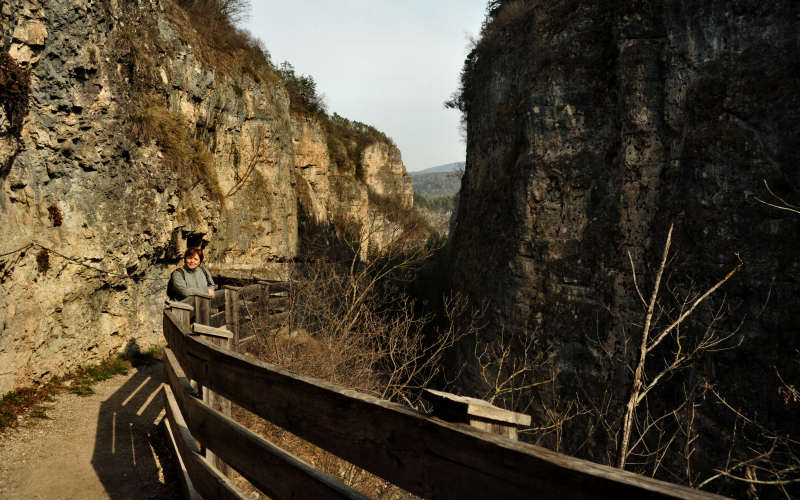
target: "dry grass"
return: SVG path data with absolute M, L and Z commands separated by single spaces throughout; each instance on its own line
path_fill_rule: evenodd
M 248 354 L 297 372 L 415 408 L 421 408 L 419 395 L 438 375 L 445 353 L 475 328 L 476 318 L 463 298 L 446 299 L 443 318 L 417 312 L 403 285 L 431 255 L 432 247 L 419 243 L 413 248 L 407 243 L 390 245 L 367 262 L 360 260 L 362 239 L 358 230 L 349 236 L 330 233 L 319 234 L 319 240 L 305 243 L 304 263 L 296 265 L 286 298 L 269 298 L 265 290 L 255 296 L 244 293 L 241 301 L 240 336 L 257 335 L 256 339 L 247 344 Z M 242 409 L 234 409 L 234 417 L 245 425 L 317 468 L 372 497 L 379 498 L 410 498 L 410 494 L 365 471 L 314 446 Z
M 199 57 L 206 66 L 213 68 L 219 73 L 231 76 L 247 75 L 257 83 L 280 81 L 271 61 L 269 53 L 260 41 L 252 37 L 248 32 L 237 27 L 248 10 L 249 2 L 242 0 L 177 0 L 176 3 L 181 9 L 171 9 L 166 13 L 173 25 L 177 26 L 197 51 Z
M 394 146 L 394 141 L 384 133 L 372 126 L 355 120 L 350 120 L 335 113 L 331 116 L 321 115 L 326 134 L 329 154 L 331 159 L 341 170 L 350 167 L 355 167 L 356 176 L 362 178 L 360 165 L 362 153 L 366 147 L 373 143 L 382 142 Z
M 19 417 L 26 414 L 30 414 L 37 418 L 47 418 L 42 403 L 53 401 L 53 396 L 64 388 L 57 381 L 52 381 L 44 385 L 37 387 L 20 388 L 9 392 L 2 396 L 0 400 L 0 432 L 7 428 L 16 426 L 19 421 Z
M 118 32 L 116 39 L 117 50 L 123 57 L 127 64 L 129 78 L 134 91 L 138 93 L 145 93 L 154 86 L 154 83 L 158 81 L 157 72 L 157 65 L 153 55 L 158 52 L 160 40 L 158 29 L 154 23 L 145 21 L 132 23 L 124 29 Z
M 287 301 L 291 305 L 287 315 L 276 317 L 266 313 L 275 307 L 263 294 L 260 300 L 246 308 L 242 318 L 258 338 L 248 346 L 248 353 L 262 360 L 277 364 L 294 372 L 312 376 L 345 387 L 418 407 L 418 395 L 436 373 L 444 350 L 454 345 L 459 336 L 455 328 L 442 333 L 439 341 L 430 346 L 426 340 L 424 328 L 427 318 L 414 318 L 407 302 L 401 300 L 392 313 L 382 314 L 371 309 L 376 306 L 373 298 L 360 300 L 356 290 L 370 285 L 361 280 L 355 286 L 329 263 L 317 262 L 297 272 Z M 284 430 L 241 408 L 233 407 L 233 417 L 252 430 L 316 468 L 373 498 L 416 498 L 411 494 L 364 470 Z M 240 477 L 238 485 L 251 493 L 256 490 Z
M 166 104 L 162 98 L 152 95 L 143 98 L 141 102 L 132 107 L 131 115 L 134 131 L 142 142 L 155 141 L 163 153 L 166 164 L 178 172 L 183 188 L 192 187 L 198 179 L 206 185 L 212 198 L 219 201 L 223 196 L 211 154 L 203 143 L 197 139 L 189 136 L 189 127 L 181 114 L 167 109 Z

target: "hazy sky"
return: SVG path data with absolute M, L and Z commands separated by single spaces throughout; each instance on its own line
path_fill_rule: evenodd
M 305 0 L 301 2 L 282 0 L 252 0 L 252 11 L 244 26 L 264 42 L 276 65 L 288 59 L 297 73 L 311 75 L 317 83 L 318 91 L 324 94 L 329 112 L 370 124 L 389 135 L 400 148 L 407 171 L 419 170 L 442 164 L 465 160 L 465 145 L 459 131 L 460 112 L 444 109 L 443 104 L 457 87 L 461 68 L 467 51 L 468 37 L 478 35 L 488 0 Z

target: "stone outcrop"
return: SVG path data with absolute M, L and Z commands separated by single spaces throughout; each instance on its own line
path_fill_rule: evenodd
M 697 360 L 687 378 L 671 380 L 675 395 L 682 383 L 717 382 L 736 404 L 768 415 L 777 428 L 788 429 L 792 407 L 778 398 L 776 370 L 800 380 L 796 358 L 800 343 L 799 216 L 764 205 L 760 200 L 782 204 L 766 190 L 764 181 L 786 202 L 800 203 L 800 119 L 798 64 L 800 6 L 795 2 L 600 2 L 556 1 L 502 2 L 467 61 L 461 106 L 466 114 L 468 130 L 467 162 L 453 238 L 453 285 L 478 301 L 489 300 L 494 329 L 525 333 L 556 367 L 558 393 L 598 405 L 611 404 L 610 421 L 614 422 L 631 387 L 630 366 L 640 341 L 644 310 L 634 288 L 631 265 L 635 265 L 642 293 L 648 298 L 669 226 L 674 223 L 673 254 L 662 296 L 665 304 L 705 289 L 743 260 L 744 267 L 711 302 L 718 308 L 725 302 L 721 331 L 735 331 L 741 347 Z M 580 452 L 601 462 L 614 444 L 594 434 Z M 685 327 L 696 334 L 709 319 L 707 311 Z M 573 427 L 575 439 L 585 439 L 588 421 L 579 419 L 581 428 Z
M 408 208 L 413 207 L 413 184 L 403 165 L 400 152 L 394 145 L 381 142 L 377 142 L 367 146 L 364 150 L 360 160 L 363 171 L 363 182 L 376 194 L 380 196 L 390 196 L 395 197 L 401 206 Z
M 341 225 L 354 222 L 360 229 L 362 241 L 362 257 L 366 258 L 369 245 L 381 248 L 390 242 L 399 229 L 370 200 L 370 192 L 380 197 L 391 197 L 401 208 L 410 209 L 413 205 L 413 186 L 402 162 L 400 151 L 391 143 L 380 141 L 370 143 L 360 151 L 356 149 L 357 158 L 346 157 L 343 165 L 333 162 L 330 155 L 327 134 L 323 125 L 317 117 L 293 114 L 292 119 L 294 152 L 298 199 L 301 211 L 315 223 Z
M 0 105 L 0 224 L 4 237 L 0 253 L 25 248 L 0 258 L 0 392 L 92 362 L 124 348 L 142 348 L 162 343 L 160 312 L 167 280 L 187 245 L 207 243 L 206 255 L 214 272 L 267 275 L 296 255 L 298 243 L 298 199 L 307 200 L 309 183 L 327 192 L 327 174 L 322 167 L 316 181 L 296 176 L 295 133 L 287 92 L 277 78 L 270 80 L 215 67 L 186 14 L 169 0 L 102 1 L 10 0 L 0 6 L 0 47 L 31 76 L 31 93 L 27 112 L 18 132 Z M 331 210 L 336 194 L 327 193 L 319 211 Z M 403 170 L 398 157 L 389 169 Z

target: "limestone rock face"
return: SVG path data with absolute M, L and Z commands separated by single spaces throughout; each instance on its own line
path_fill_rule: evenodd
M 408 208 L 413 207 L 413 186 L 410 176 L 407 174 L 401 158 L 400 152 L 394 145 L 380 142 L 371 144 L 364 149 L 361 160 L 364 178 L 364 182 L 378 195 L 396 197 L 402 205 Z
M 389 197 L 405 208 L 413 207 L 413 186 L 402 162 L 401 152 L 392 144 L 378 140 L 366 146 L 357 160 L 346 158 L 343 165 L 332 163 L 324 126 L 316 118 L 293 114 L 292 121 L 298 200 L 301 210 L 316 223 L 329 223 L 339 227 L 352 224 L 359 228 L 363 242 L 361 257 L 365 258 L 370 245 L 383 249 L 398 233 L 399 227 L 382 214 L 370 201 L 370 192 L 381 197 Z M 360 169 L 363 179 L 356 175 Z M 356 161 L 361 165 L 357 169 Z
M 779 388 L 773 365 L 796 376 L 799 367 L 787 356 L 799 347 L 800 275 L 800 216 L 761 204 L 757 199 L 777 201 L 766 190 L 764 180 L 785 201 L 800 204 L 800 114 L 797 52 L 800 4 L 790 1 L 769 2 L 565 2 L 498 2 L 509 4 L 468 59 L 464 98 L 468 123 L 467 163 L 453 238 L 453 284 L 479 301 L 490 299 L 494 327 L 529 335 L 557 366 L 559 391 L 600 399 L 606 389 L 619 400 L 627 397 L 631 382 L 627 366 L 638 351 L 644 314 L 632 280 L 631 261 L 635 265 L 644 295 L 648 298 L 669 225 L 675 223 L 670 279 L 664 293 L 684 297 L 712 285 L 738 263 L 738 254 L 746 265 L 713 301 L 718 307 L 726 295 L 724 331 L 734 331 L 741 320 L 742 347 L 695 365 L 694 380 L 710 377 L 735 393 L 739 404 L 763 400 L 762 411 L 784 416 L 789 409 L 773 397 L 759 396 L 757 388 Z M 750 380 L 746 385 L 738 379 L 745 369 Z
M 297 180 L 297 188 L 300 205 L 315 222 L 323 222 L 328 220 L 328 209 L 331 197 L 331 163 L 324 130 L 317 120 L 307 116 L 294 115 L 292 122 L 293 130 L 294 164 Z
M 314 135 L 293 125 L 287 92 L 278 79 L 256 81 L 250 76 L 224 71 L 213 65 L 185 13 L 168 0 L 96 1 L 86 0 L 8 0 L 0 5 L 0 49 L 19 63 L 32 79 L 28 110 L 17 132 L 0 104 L 0 225 L 3 235 L 0 254 L 23 248 L 0 258 L 0 393 L 99 360 L 117 350 L 163 344 L 160 316 L 167 280 L 187 245 L 207 244 L 206 257 L 213 271 L 222 274 L 269 274 L 296 255 L 298 243 L 298 198 L 325 220 L 333 207 L 365 217 L 366 189 L 362 184 L 344 189 L 344 201 L 337 205 L 327 165 L 320 162 L 316 176 L 295 175 L 296 166 L 324 160 L 325 140 L 308 139 L 309 152 L 296 151 L 294 137 Z M 319 191 L 319 202 L 309 195 Z

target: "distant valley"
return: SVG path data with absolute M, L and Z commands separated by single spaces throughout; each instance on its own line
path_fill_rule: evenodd
M 434 198 L 445 196 L 452 196 L 456 194 L 460 188 L 461 176 L 465 165 L 464 161 L 437 166 L 415 172 L 409 172 L 412 182 L 415 195 L 419 195 L 424 197 L 430 201 Z
M 420 210 L 440 234 L 447 234 L 449 229 L 449 223 L 457 202 L 457 197 L 461 184 L 461 179 L 465 162 L 457 162 L 429 168 L 421 171 L 409 173 L 412 181 L 414 192 L 414 206 Z

